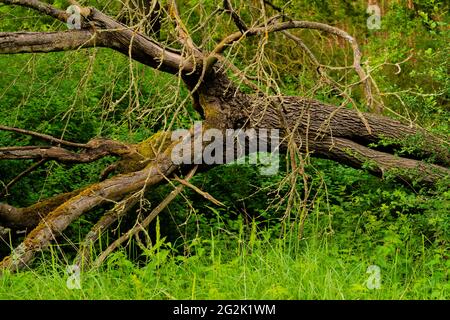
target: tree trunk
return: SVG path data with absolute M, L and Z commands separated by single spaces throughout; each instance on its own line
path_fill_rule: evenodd
M 210 127 L 222 129 L 232 128 L 279 129 L 282 142 L 279 150 L 286 151 L 290 139 L 294 140 L 300 152 L 309 153 L 313 156 L 333 160 L 358 169 L 365 168 L 373 174 L 381 177 L 388 173 L 394 173 L 399 180 L 407 184 L 419 183 L 428 185 L 433 184 L 438 180 L 449 176 L 450 151 L 440 139 L 417 127 L 404 125 L 400 122 L 387 117 L 366 113 L 360 113 L 352 109 L 335 107 L 315 100 L 292 96 L 272 97 L 244 94 L 236 88 L 224 74 L 214 73 L 204 80 L 204 85 L 200 90 L 199 102 L 205 114 L 205 121 Z M 394 154 L 402 149 L 413 144 L 415 149 L 412 158 L 402 157 Z M 381 142 L 388 147 L 370 148 Z M 420 160 L 434 159 L 435 165 Z

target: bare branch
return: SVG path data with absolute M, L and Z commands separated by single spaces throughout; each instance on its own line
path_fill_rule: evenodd
M 450 177 L 450 170 L 444 167 L 438 165 L 430 164 L 417 160 L 395 156 L 391 154 L 371 149 L 347 139 L 335 138 L 330 140 L 330 147 L 323 151 L 329 159 L 341 161 L 355 168 L 360 168 L 365 166 L 368 171 L 377 176 L 384 177 L 386 173 L 394 173 L 395 178 L 409 184 L 412 181 L 416 181 L 424 185 L 434 185 L 438 180 Z M 325 149 L 327 143 L 321 144 Z
M 78 194 L 62 204 L 48 214 L 30 234 L 26 238 L 23 243 L 16 248 L 11 255 L 5 258 L 0 263 L 0 275 L 5 268 L 14 271 L 27 266 L 37 252 L 46 247 L 52 239 L 59 235 L 76 219 L 89 210 L 108 201 L 113 201 L 120 200 L 125 195 L 150 186 L 155 184 L 163 180 L 165 176 L 173 172 L 177 166 L 173 165 L 170 159 L 170 152 L 165 154 L 146 169 L 128 174 L 120 175 L 88 187 Z
M 249 29 L 243 20 L 237 13 L 233 8 L 231 4 L 230 0 L 224 0 L 223 3 L 224 9 L 225 7 L 226 12 L 230 13 L 231 16 L 235 24 L 241 33 L 244 33 Z
M 349 42 L 353 50 L 353 66 L 364 85 L 365 96 L 367 97 L 369 107 L 371 107 L 373 102 L 369 78 L 362 68 L 361 65 L 361 52 L 356 39 L 351 36 L 346 32 L 340 29 L 323 23 L 307 21 L 292 21 L 270 24 L 265 27 L 257 27 L 248 29 L 245 33 L 237 32 L 230 35 L 223 39 L 213 50 L 207 60 L 207 64 L 209 68 L 217 62 L 217 54 L 221 54 L 225 49 L 235 42 L 240 40 L 244 37 L 247 37 L 293 29 L 305 29 L 318 30 L 335 35 Z
M 184 186 L 185 185 L 181 184 L 174 189 L 158 206 L 154 208 L 150 214 L 140 223 L 139 223 L 111 244 L 108 248 L 103 251 L 97 259 L 94 264 L 96 267 L 100 266 L 109 254 L 113 252 L 116 248 L 136 234 L 141 231 L 145 229 L 154 219 L 170 202 L 174 200 L 179 193 L 183 190 Z M 199 166 L 195 166 L 187 175 L 185 179 L 186 181 L 193 177 L 198 167 Z
M 35 170 L 47 161 L 44 159 L 42 159 L 35 163 L 25 170 L 18 175 L 6 185 L 5 184 L 4 191 L 0 192 L 0 198 L 8 194 L 10 188 L 23 178 Z
M 90 8 L 85 17 L 88 22 L 81 26 L 85 29 L 65 32 L 39 33 L 24 32 L 10 33 L 0 33 L 0 53 L 50 52 L 55 51 L 73 50 L 96 46 L 111 48 L 144 64 L 169 73 L 177 74 L 181 71 L 189 73 L 195 69 L 194 63 L 189 60 L 185 60 L 177 50 L 163 47 L 146 36 L 133 30 L 118 22 L 94 8 Z M 9 4 L 15 4 L 32 8 L 55 17 L 64 22 L 68 19 L 66 13 L 61 17 L 61 11 L 35 0 L 0 0 Z
M 11 160 L 36 159 L 56 160 L 57 161 L 67 163 L 85 163 L 92 162 L 108 155 L 122 156 L 134 152 L 130 146 L 112 140 L 102 139 L 94 139 L 89 142 L 86 150 L 80 153 L 73 152 L 60 147 L 31 146 L 21 147 L 12 147 L 0 148 L 0 160 L 10 159 Z
M 104 46 L 111 48 L 128 56 L 135 60 L 159 70 L 175 74 L 182 72 L 192 72 L 195 68 L 194 63 L 190 60 L 183 59 L 179 51 L 171 48 L 161 46 L 150 38 L 127 27 L 92 7 L 89 18 L 97 28 L 97 30 Z
M 81 244 L 76 258 L 75 259 L 75 263 L 81 267 L 87 267 L 91 262 L 90 249 L 94 242 L 98 240 L 101 235 L 116 221 L 127 214 L 132 207 L 139 201 L 141 192 L 127 197 L 123 200 L 119 202 L 110 210 L 105 214 L 100 219 L 89 232 Z
M 52 17 L 63 22 L 67 22 L 69 15 L 66 11 L 61 10 L 54 7 L 49 4 L 36 0 L 0 0 L 0 2 L 4 3 L 8 5 L 16 5 L 25 7 L 33 9 L 44 14 Z
M 269 6 L 276 11 L 281 12 L 279 13 L 283 13 L 283 9 L 275 5 L 271 2 L 267 0 L 264 0 L 264 4 L 268 5 Z
M 285 30 L 281 32 L 288 38 L 294 41 L 307 55 L 314 64 L 318 69 L 318 71 L 321 75 L 321 65 L 319 61 L 316 57 L 308 47 L 300 38 Z
M 188 187 L 196 192 L 202 196 L 206 199 L 210 201 L 216 205 L 221 206 L 225 206 L 223 203 L 216 199 L 207 192 L 203 191 L 199 188 L 194 185 L 185 179 L 182 179 L 178 177 L 175 177 L 175 180 L 183 185 Z
M 39 222 L 52 211 L 62 204 L 80 193 L 84 189 L 80 189 L 67 193 L 61 194 L 39 202 L 31 206 L 24 208 L 17 208 L 4 203 L 0 203 L 0 220 L 2 224 L 14 228 L 33 228 L 38 225 Z
M 43 52 L 50 52 L 61 51 L 76 50 L 82 47 L 85 48 L 93 47 L 97 45 L 101 45 L 95 33 L 89 30 L 70 30 L 72 31 L 58 32 L 0 32 L 0 54 L 34 53 Z
M 177 5 L 176 0 L 170 0 L 169 3 L 169 12 L 170 16 L 175 23 L 179 38 L 179 42 L 186 46 L 189 51 L 194 54 L 198 57 L 202 56 L 201 52 L 198 48 L 194 43 L 186 27 L 181 19 L 179 14 L 179 10 Z
M 0 125 L 0 131 L 8 131 L 31 136 L 60 145 L 64 145 L 69 147 L 82 148 L 91 148 L 92 146 L 93 145 L 70 142 L 62 139 L 59 139 L 52 136 L 32 131 L 24 129 L 17 128 Z

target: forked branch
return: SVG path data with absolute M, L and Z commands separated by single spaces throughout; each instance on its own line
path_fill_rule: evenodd
M 293 20 L 289 21 L 269 24 L 266 26 L 251 28 L 247 29 L 245 32 L 236 32 L 224 38 L 214 49 L 208 58 L 207 64 L 210 69 L 218 60 L 217 56 L 227 49 L 229 46 L 245 37 L 255 36 L 275 32 L 284 31 L 292 29 L 306 29 L 317 30 L 337 36 L 349 42 L 353 51 L 353 66 L 364 86 L 364 92 L 370 109 L 372 107 L 373 101 L 370 79 L 361 66 L 361 62 L 362 54 L 356 39 L 343 30 L 323 23 L 307 21 L 298 21 Z

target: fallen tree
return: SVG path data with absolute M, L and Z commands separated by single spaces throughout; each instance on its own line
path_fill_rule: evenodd
M 448 143 L 418 127 L 380 115 L 383 105 L 373 97 L 373 83 L 361 66 L 361 53 L 356 40 L 344 31 L 322 23 L 292 20 L 280 21 L 279 15 L 267 19 L 259 25 L 248 27 L 229 2 L 225 0 L 222 10 L 231 16 L 239 31 L 225 37 L 209 52 L 195 44 L 180 17 L 175 1 L 169 1 L 168 6 L 156 6 L 175 24 L 182 50 L 167 47 L 131 26 L 126 26 L 94 8 L 80 6 L 81 24 L 79 29 L 56 32 L 0 32 L 0 54 L 32 53 L 77 50 L 84 48 L 103 47 L 117 51 L 147 66 L 180 77 L 189 90 L 196 109 L 203 119 L 204 128 L 213 128 L 224 132 L 228 129 L 280 130 L 281 140 L 278 150 L 290 153 L 294 163 L 303 154 L 329 159 L 382 176 L 389 172 L 405 183 L 433 184 L 449 175 L 450 157 Z M 0 224 L 2 228 L 31 228 L 24 241 L 0 262 L 0 269 L 15 271 L 27 266 L 37 252 L 45 248 L 75 220 L 90 210 L 109 202 L 115 203 L 114 207 L 104 215 L 87 236 L 77 261 L 81 264 L 90 262 L 85 248 L 95 241 L 111 224 L 126 213 L 148 189 L 162 183 L 178 183 L 179 185 L 165 201 L 153 211 L 153 218 L 186 186 L 193 187 L 186 180 L 194 174 L 198 164 L 175 164 L 172 157 L 174 148 L 180 143 L 186 143 L 193 151 L 196 141 L 170 141 L 171 131 L 161 132 L 136 145 L 103 139 L 95 139 L 86 144 L 73 143 L 27 130 L 0 126 L 0 130 L 30 135 L 47 142 L 48 146 L 0 147 L 0 160 L 34 159 L 40 161 L 56 161 L 64 163 L 88 163 L 109 155 L 119 157 L 119 161 L 106 169 L 100 182 L 81 189 L 45 200 L 27 208 L 17 208 L 0 202 Z M 251 37 L 267 37 L 269 33 L 283 32 L 287 38 L 294 40 L 313 60 L 317 60 L 299 38 L 288 32 L 299 28 L 316 30 L 339 37 L 349 43 L 353 51 L 353 66 L 364 89 L 367 106 L 374 113 L 363 113 L 356 109 L 338 107 L 302 97 L 281 95 L 277 92 L 267 93 L 243 74 L 240 82 L 232 79 L 227 71 L 242 75 L 236 67 L 226 59 L 224 52 L 238 42 Z M 0 0 L 4 4 L 27 7 L 66 23 L 71 14 L 37 0 Z M 409 157 L 395 155 L 407 140 L 422 141 L 414 146 L 414 153 Z M 382 150 L 375 146 L 382 141 L 390 141 Z M 241 89 L 241 84 L 252 89 L 252 94 Z M 188 173 L 185 181 L 174 175 Z M 113 248 L 100 256 L 100 263 Z M 318 66 L 318 71 L 326 78 L 325 71 Z M 202 170 L 207 170 L 208 165 L 200 164 Z M 135 234 L 136 230 L 130 230 L 129 235 Z

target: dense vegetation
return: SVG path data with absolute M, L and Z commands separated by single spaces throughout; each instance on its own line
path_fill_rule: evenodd
M 113 253 L 102 266 L 82 273 L 82 290 L 68 290 L 66 266 L 71 264 L 77 253 L 78 244 L 97 220 L 111 205 L 83 216 L 32 263 L 35 268 L 0 276 L 0 299 L 47 298 L 156 299 L 450 299 L 449 271 L 450 227 L 450 191 L 446 180 L 431 186 L 401 184 L 387 175 L 382 179 L 328 160 L 307 157 L 304 178 L 294 178 L 288 159 L 282 157 L 279 174 L 271 176 L 262 176 L 256 166 L 232 164 L 218 167 L 195 176 L 190 182 L 225 205 L 219 207 L 189 188 L 168 206 L 148 229 Z M 174 127 L 185 128 L 198 118 L 185 87 L 177 78 L 145 67 L 111 50 L 98 48 L 81 51 L 38 54 L 0 55 L 0 124 L 33 130 L 72 141 L 87 142 L 93 137 L 106 137 L 128 142 L 139 142 L 162 129 L 174 120 Z M 284 9 L 284 14 L 297 19 L 323 22 L 341 28 L 357 38 L 363 51 L 363 65 L 376 82 L 385 106 L 384 114 L 407 123 L 411 120 L 429 131 L 448 136 L 450 130 L 449 28 L 449 8 L 446 1 L 424 0 L 384 2 L 381 30 L 367 30 L 366 1 L 279 1 L 272 3 Z M 249 72 L 269 72 L 283 93 L 311 97 L 337 106 L 343 101 L 334 87 L 319 77 L 307 55 L 282 37 L 273 37 L 266 47 L 262 69 Z M 58 194 L 78 189 L 96 181 L 103 169 L 114 160 L 106 158 L 93 163 L 72 165 L 47 162 L 19 181 L 4 194 L 0 188 L 0 200 L 20 208 Z M 0 32 L 64 30 L 65 26 L 28 9 L 3 5 L 0 1 Z M 348 66 L 350 50 L 346 44 L 315 32 L 301 31 L 302 38 L 323 65 Z M 98 253 L 163 199 L 171 187 L 161 186 L 151 190 L 131 214 L 120 221 L 90 249 Z M 191 30 L 222 2 L 205 0 L 179 0 L 180 14 Z M 192 34 L 194 41 L 209 33 L 211 42 L 236 29 L 228 17 L 220 15 Z M 5 185 L 30 166 L 32 161 L 0 161 L 0 186 Z M 0 131 L 0 146 L 35 145 L 41 142 L 31 137 Z M 256 40 L 250 39 L 233 59 L 235 66 L 244 67 L 260 49 Z M 371 290 L 366 285 L 370 264 L 381 267 L 381 288 Z M 331 69 L 328 75 L 345 86 L 358 81 L 354 73 Z M 0 259 L 24 238 L 22 232 L 0 242 Z M 362 90 L 357 87 L 346 87 L 358 107 L 364 110 Z M 250 7 L 260 2 L 250 1 L 238 7 L 244 20 L 252 21 Z M 103 1 L 88 1 L 92 5 L 111 14 L 119 10 Z M 417 142 L 413 141 L 400 153 L 409 154 Z M 66 2 L 57 0 L 49 2 L 64 9 Z M 308 196 L 305 200 L 305 180 Z

